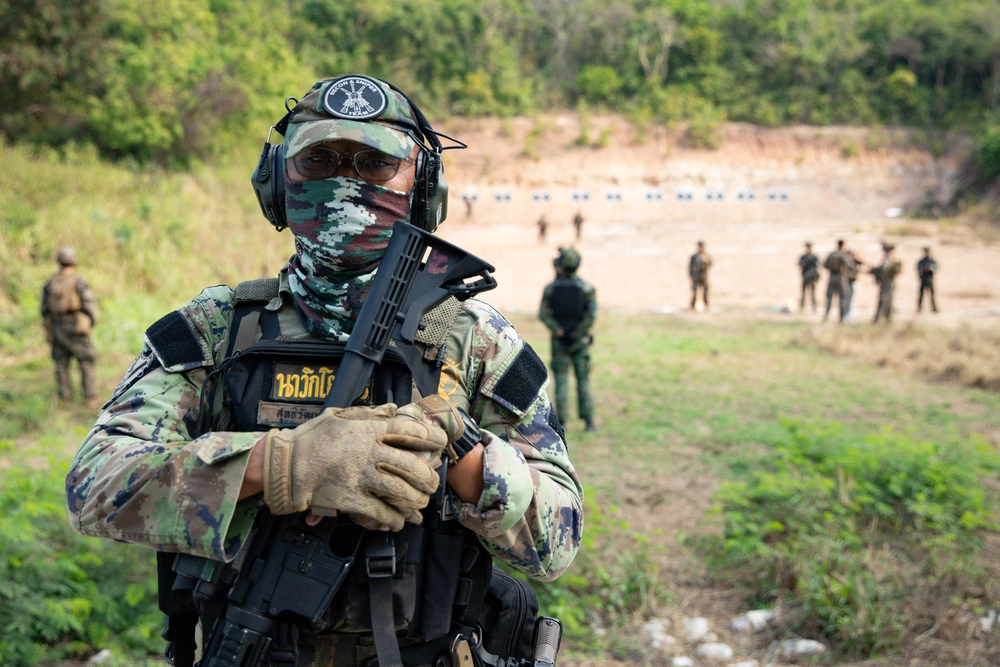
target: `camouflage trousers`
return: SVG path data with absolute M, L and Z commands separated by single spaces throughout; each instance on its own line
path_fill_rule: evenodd
M 699 286 L 700 288 L 701 286 L 704 305 L 707 311 L 709 304 L 709 284 L 707 278 L 692 279 L 692 290 L 691 309 L 694 310 L 696 306 Z
M 77 359 L 80 367 L 82 391 L 85 398 L 90 399 L 96 397 L 97 393 L 95 373 L 95 362 L 97 358 L 97 353 L 91 341 L 89 334 L 76 334 L 69 329 L 58 324 L 53 326 L 51 346 L 51 354 L 56 366 L 56 379 L 58 388 L 59 398 L 63 400 L 72 400 L 73 393 L 70 370 L 70 365 L 73 358 Z
M 582 341 L 576 341 L 568 345 L 558 338 L 552 337 L 552 359 L 551 364 L 555 381 L 555 401 L 556 413 L 562 423 L 567 424 L 569 416 L 569 369 L 571 364 L 576 375 L 578 406 L 578 416 L 586 422 L 592 422 L 594 409 L 589 383 L 589 378 L 591 363 L 589 345 Z
M 839 273 L 831 273 L 828 281 L 826 295 L 826 306 L 824 320 L 828 317 L 831 310 L 834 296 L 836 296 L 840 313 L 840 320 L 843 321 L 849 310 L 849 305 L 845 305 L 846 296 L 844 286 L 845 281 Z
M 881 318 L 887 323 L 891 321 L 891 316 L 894 292 L 894 279 L 881 282 L 880 287 L 878 304 L 873 321 L 877 323 Z

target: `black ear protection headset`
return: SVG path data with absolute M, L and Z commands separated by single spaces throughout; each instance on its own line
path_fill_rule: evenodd
M 446 218 L 448 205 L 448 186 L 444 177 L 442 153 L 445 149 L 468 148 L 466 144 L 433 129 L 421 110 L 401 91 L 390 83 L 381 81 L 407 101 L 419 128 L 419 136 L 412 137 L 421 148 L 417 157 L 413 199 L 411 207 L 410 224 L 432 233 Z M 287 227 L 285 203 L 284 172 L 285 149 L 283 144 L 275 146 L 270 143 L 271 131 L 276 131 L 284 137 L 295 109 L 288 106 L 290 101 L 299 102 L 291 97 L 285 101 L 286 115 L 272 127 L 265 142 L 256 168 L 250 179 L 263 215 L 279 233 Z M 443 147 L 439 137 L 446 138 L 458 145 Z

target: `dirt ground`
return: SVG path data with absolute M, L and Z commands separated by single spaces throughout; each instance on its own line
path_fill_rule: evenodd
M 582 148 L 573 144 L 582 131 L 580 118 L 568 114 L 546 120 L 478 120 L 445 128 L 471 145 L 468 150 L 447 152 L 447 172 L 452 193 L 450 216 L 440 234 L 495 264 L 500 285 L 488 299 L 507 311 L 536 310 L 542 287 L 552 279 L 551 261 L 560 245 L 574 245 L 582 254 L 581 276 L 597 286 L 600 306 L 606 310 L 671 312 L 686 308 L 690 299 L 687 262 L 698 240 L 704 240 L 715 262 L 710 274 L 712 311 L 796 312 L 800 285 L 797 261 L 808 239 L 822 258 L 833 250 L 839 237 L 866 262 L 879 263 L 883 238 L 894 242 L 905 270 L 897 282 L 896 309 L 901 320 L 915 316 L 918 281 L 915 266 L 924 245 L 931 245 L 941 268 L 937 280 L 939 321 L 950 326 L 971 319 L 994 327 L 1000 316 L 1000 243 L 960 224 L 886 217 L 888 208 L 913 209 L 925 200 L 946 200 L 965 154 L 963 143 L 955 141 L 938 157 L 914 145 L 907 133 L 850 128 L 788 128 L 772 130 L 734 124 L 725 127 L 722 147 L 715 151 L 685 149 L 681 130 L 648 131 L 638 144 L 635 129 L 620 119 L 604 116 L 587 120 L 590 138 L 608 130 L 606 147 Z M 855 298 L 857 320 L 864 321 L 872 316 L 878 295 L 872 277 L 861 276 Z M 585 218 L 581 239 L 575 239 L 571 220 L 578 210 Z M 550 222 L 546 241 L 539 241 L 536 222 L 543 213 Z M 461 196 L 476 196 L 470 216 Z M 572 199 L 583 191 L 590 191 L 587 203 Z M 608 201 L 607 192 L 621 194 L 621 201 Z M 510 195 L 510 201 L 496 202 L 496 194 Z M 531 149 L 531 133 L 537 136 L 536 148 Z M 848 158 L 849 146 L 860 147 Z

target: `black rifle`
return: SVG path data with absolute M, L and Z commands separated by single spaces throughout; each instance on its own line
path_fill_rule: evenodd
M 308 527 L 303 513 L 276 517 L 262 507 L 243 549 L 231 565 L 189 555 L 178 555 L 174 568 L 177 574 L 173 590 L 190 590 L 195 598 L 215 605 L 226 594 L 214 626 L 206 629 L 201 667 L 256 667 L 270 648 L 272 663 L 294 664 L 294 637 L 275 637 L 286 621 L 308 624 L 319 620 L 358 557 L 364 529 L 343 516 Z M 387 250 L 349 340 L 324 407 L 348 407 L 361 395 L 373 371 L 393 339 L 404 345 L 412 344 L 423 315 L 452 295 L 462 301 L 496 286 L 491 264 L 406 222 L 396 222 Z M 391 578 L 395 568 L 393 546 L 387 535 L 370 540 L 364 558 L 370 580 L 389 586 L 388 639 L 383 633 L 382 642 L 390 641 L 398 657 L 398 646 L 392 631 Z M 373 627 L 381 662 L 382 652 L 378 628 Z M 373 618 L 386 610 L 377 610 L 374 595 L 372 603 Z M 354 545 L 335 552 L 339 545 Z M 185 659 L 178 654 L 177 665 Z

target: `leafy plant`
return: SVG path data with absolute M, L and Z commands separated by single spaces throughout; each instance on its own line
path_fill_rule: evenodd
M 3 471 L 3 486 L 0 490 L 0 664 L 16 667 L 29 667 L 41 662 L 91 654 L 104 647 L 132 655 L 162 651 L 159 635 L 162 618 L 156 607 L 156 583 L 151 551 L 78 536 L 67 523 L 62 475 L 69 462 L 50 456 L 46 471 L 17 466 Z
M 908 603 L 915 591 L 927 585 L 960 586 L 979 577 L 973 558 L 985 532 L 997 529 L 993 521 L 995 500 L 979 482 L 982 477 L 1000 470 L 1000 457 L 983 441 L 922 442 L 890 430 L 859 439 L 848 438 L 839 423 L 823 425 L 786 421 L 787 440 L 741 482 L 725 484 L 719 491 L 715 511 L 722 519 L 723 534 L 691 540 L 696 549 L 708 558 L 710 568 L 724 578 L 742 584 L 755 598 L 785 605 L 791 630 L 833 641 L 848 653 L 877 654 L 896 647 L 906 626 Z

